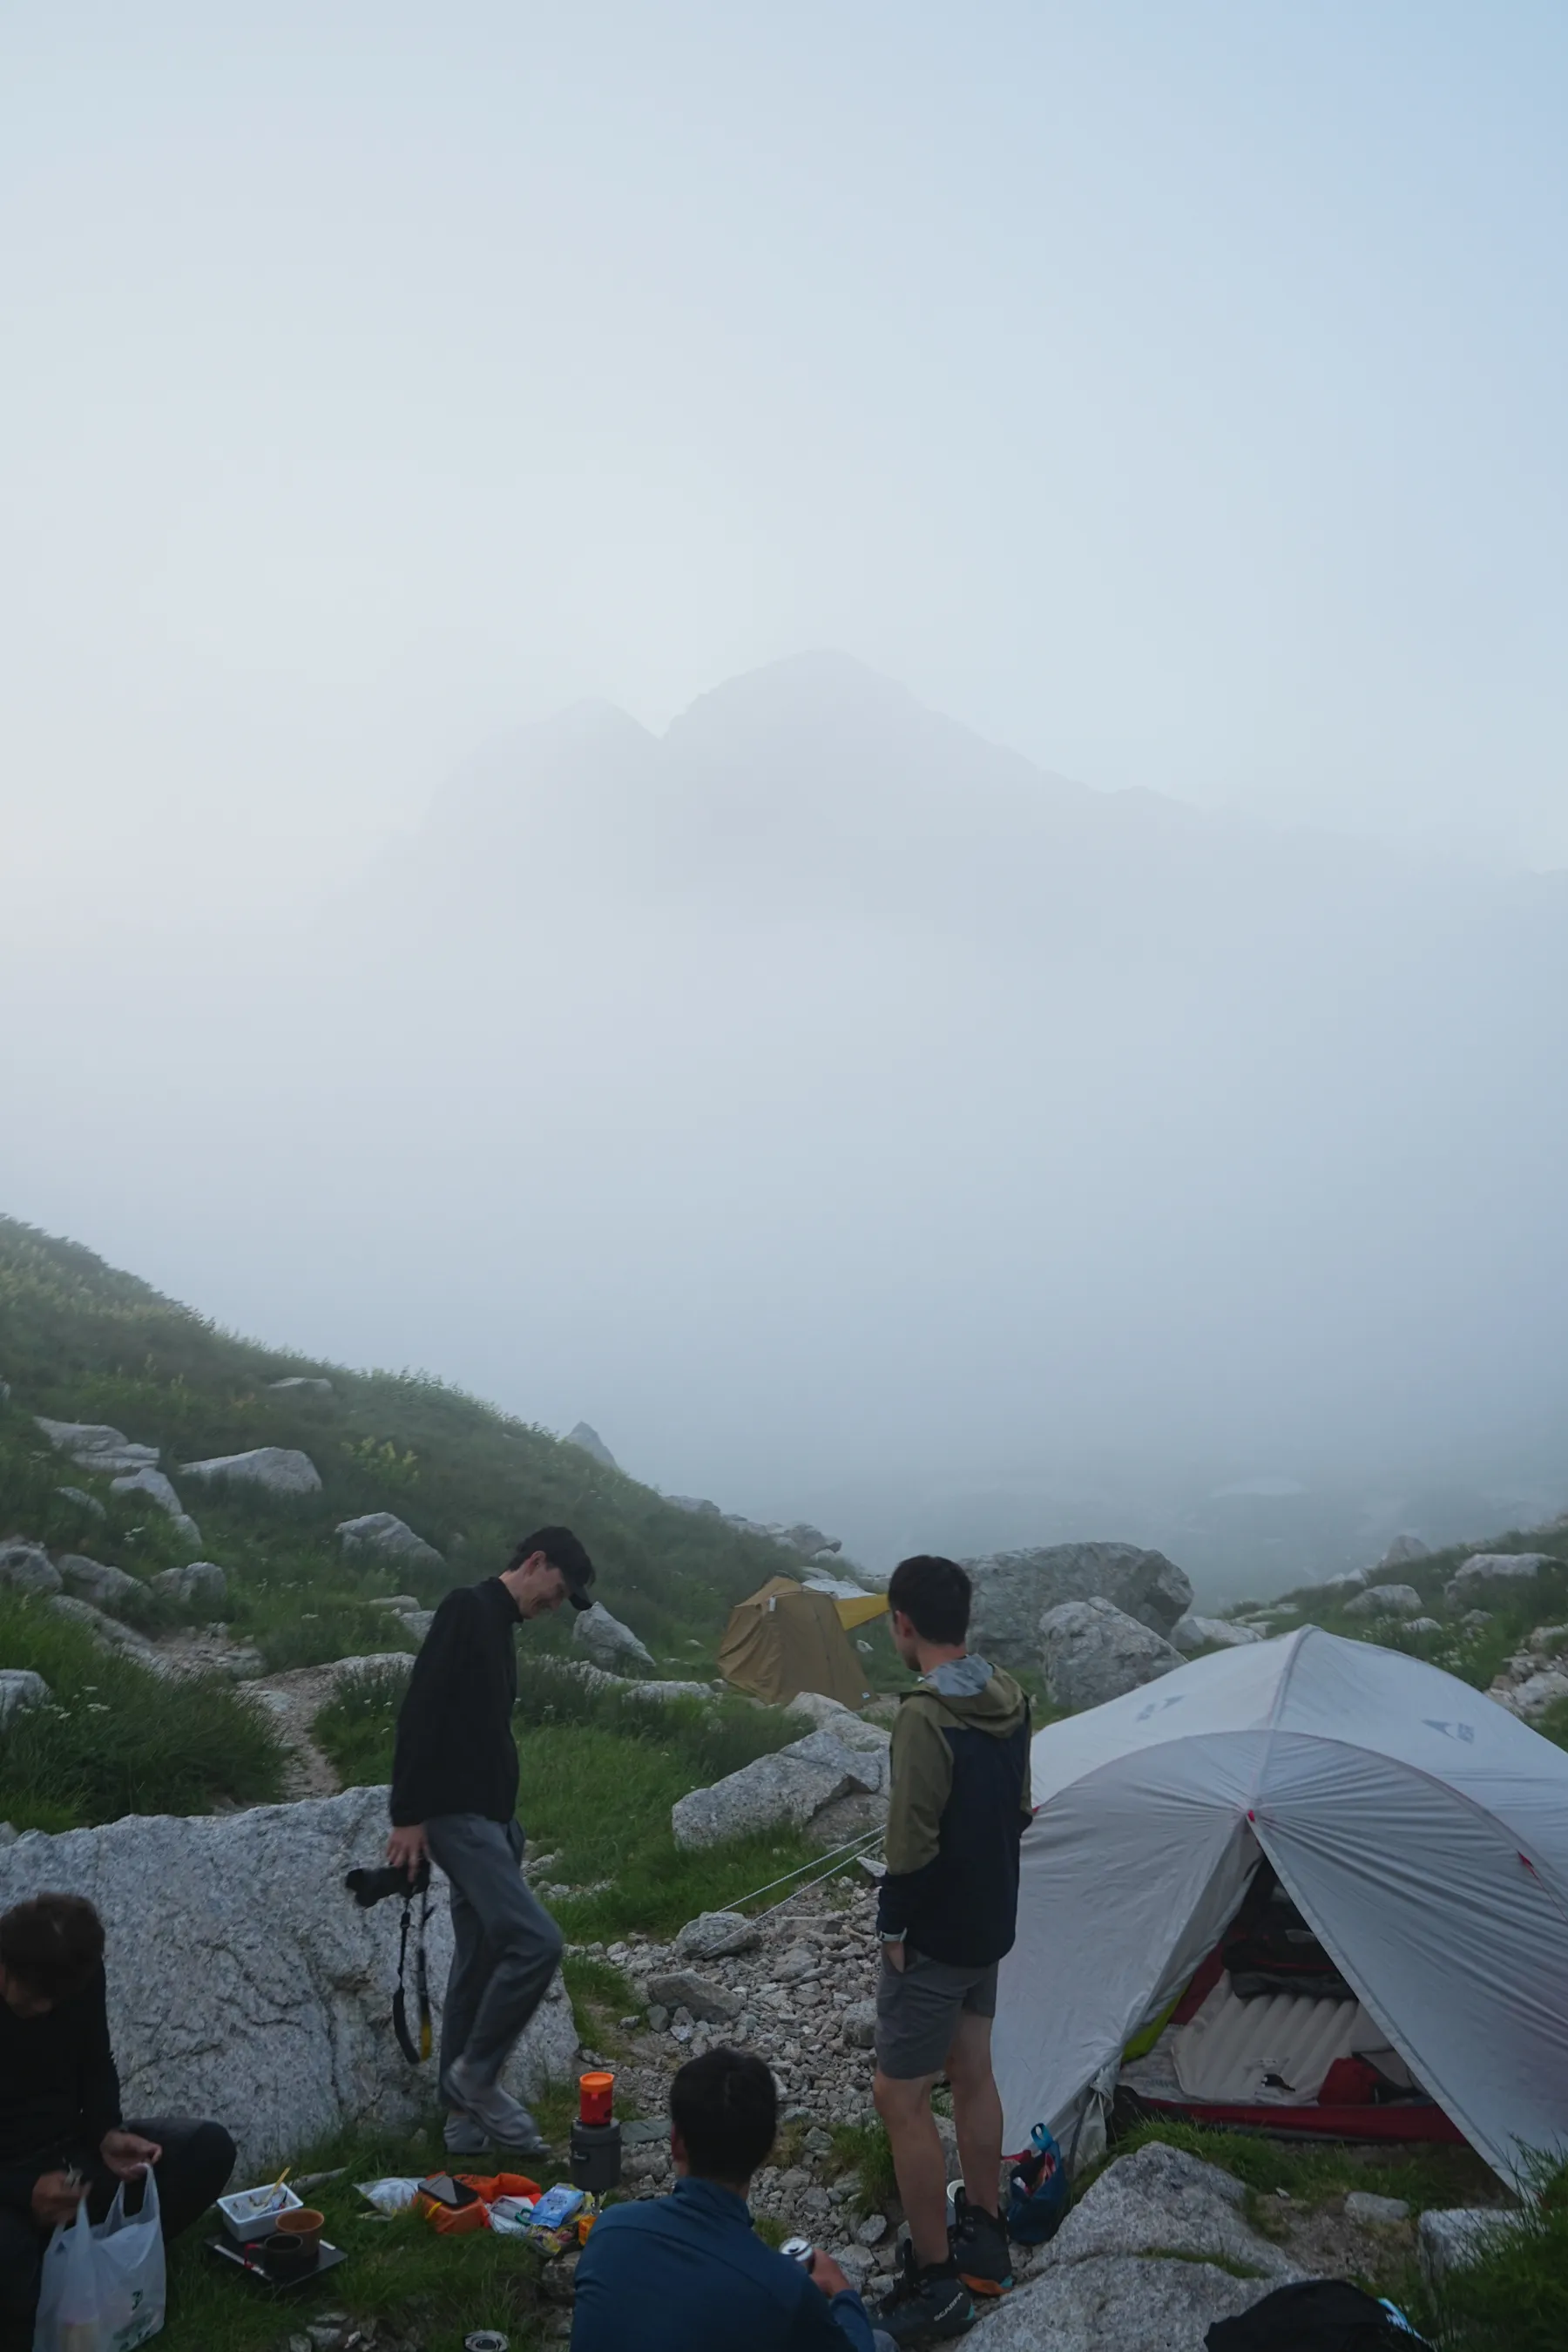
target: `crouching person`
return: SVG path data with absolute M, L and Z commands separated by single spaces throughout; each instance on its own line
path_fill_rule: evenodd
M 752 2176 L 768 2157 L 777 2132 L 777 2096 L 772 2075 L 755 2055 L 720 2047 L 685 2063 L 674 2076 L 670 2100 L 676 2188 L 667 2198 L 614 2206 L 596 2221 L 576 2269 L 574 2352 L 875 2352 L 887 2339 L 875 2337 L 862 2301 L 836 2263 L 817 2250 L 808 2268 L 769 2248 L 754 2232 L 747 2200 Z
M 156 2181 L 163 2237 L 172 2238 L 195 2221 L 222 2192 L 234 2168 L 235 2144 L 217 2124 L 177 2118 L 124 2120 L 107 2021 L 103 1927 L 92 1905 L 75 1895 L 47 1893 L 0 1913 L 0 2352 L 27 2352 L 32 2344 L 43 2252 L 53 2228 L 74 2219 L 84 2185 L 92 2220 L 103 2219 L 121 2183 L 139 2183 L 151 2167 Z M 142 2190 L 131 2189 L 126 2205 L 139 2208 Z

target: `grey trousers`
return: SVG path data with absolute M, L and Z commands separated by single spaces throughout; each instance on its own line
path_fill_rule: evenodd
M 550 1985 L 564 1948 L 561 1929 L 527 1887 L 521 1867 L 526 1842 L 517 1822 L 502 1824 L 475 1814 L 454 1814 L 429 1819 L 425 1825 L 430 1853 L 448 1881 L 455 1950 L 445 1997 L 438 2074 L 443 2083 L 454 2061 L 463 2057 L 481 2081 L 493 2083 Z

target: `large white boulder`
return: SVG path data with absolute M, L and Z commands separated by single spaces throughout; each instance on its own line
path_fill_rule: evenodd
M 418 2121 L 435 2098 L 435 2065 L 409 2066 L 392 2034 L 400 1906 L 393 1900 L 363 1913 L 342 1885 L 347 1870 L 380 1863 L 387 1832 L 387 1790 L 372 1787 L 320 1801 L 188 1819 L 137 1816 L 58 1836 L 27 1835 L 0 1852 L 0 1909 L 47 1888 L 79 1893 L 95 1903 L 106 1925 L 110 2028 L 128 2113 L 191 2113 L 221 2120 L 239 2143 L 238 2181 L 268 2176 L 303 2145 L 353 2126 L 402 2132 Z M 570 2004 L 558 1977 L 509 2068 L 508 2085 L 525 2099 L 545 2079 L 570 2075 L 577 2048 Z M 438 2010 L 452 1948 L 447 1904 L 437 1893 L 429 1938 L 430 1985 Z
M 1191 1606 L 1194 1595 L 1188 1577 L 1162 1553 L 1119 1542 L 1086 1542 L 999 1553 L 964 1561 L 973 1590 L 970 1645 L 982 1654 L 1032 1665 L 1040 1661 L 1039 1631 L 1043 1612 L 1065 1602 L 1103 1600 L 1164 1639 Z
M 394 1514 L 385 1511 L 367 1514 L 340 1524 L 336 1531 L 345 1551 L 351 1555 L 374 1555 L 383 1557 L 402 1566 L 439 1570 L 445 1567 L 444 1556 Z
M 1394 1582 L 1369 1587 L 1345 1603 L 1344 1613 L 1347 1617 L 1367 1620 L 1419 1617 L 1426 1607 L 1419 1592 L 1407 1584 Z
M 170 1679 L 177 1670 L 170 1659 L 145 1638 L 87 1600 L 62 1593 L 48 1600 L 45 1604 L 50 1611 L 84 1629 L 100 1649 L 127 1656 L 159 1679 Z
M 1046 1611 L 1040 1622 L 1040 1647 L 1048 1694 L 1054 1706 L 1076 1712 L 1106 1702 L 1170 1672 L 1183 1663 L 1181 1654 L 1170 1643 L 1102 1598 L 1066 1602 Z
M 1108 2165 L 1070 2212 L 1042 2258 L 1048 2266 L 1070 2264 L 1110 2255 L 1156 2253 L 1242 2264 L 1279 2283 L 1300 2274 L 1281 2249 L 1252 2229 L 1246 2218 L 1246 2187 L 1236 2176 L 1184 2150 L 1156 2141 Z
M 1205 1649 L 1248 1645 L 1266 1638 L 1258 1627 L 1198 1615 L 1189 1612 L 1178 1621 L 1170 1636 L 1171 1643 L 1185 1656 L 1196 1655 Z
M 183 1475 L 208 1484 L 222 1483 L 254 1486 L 273 1494 L 295 1496 L 320 1492 L 321 1479 L 310 1457 L 300 1450 L 265 1445 L 225 1457 L 215 1457 L 183 1465 Z
M 1541 1570 L 1563 1565 L 1556 1557 L 1537 1552 L 1512 1554 L 1472 1554 L 1461 1565 L 1447 1587 L 1446 1596 L 1450 1607 L 1465 1608 L 1476 1603 L 1509 1599 L 1520 1588 L 1533 1585 Z
M 159 1448 L 129 1441 L 123 1433 L 109 1425 L 70 1423 L 35 1415 L 36 1424 L 52 1443 L 80 1466 L 105 1474 L 155 1466 L 159 1458 Z
M 1498 2207 L 1466 2209 L 1428 2209 L 1420 2215 L 1417 2226 L 1417 2260 L 1424 2280 L 1430 2290 L 1438 2290 L 1452 2272 L 1470 2267 L 1482 2259 L 1518 2220 L 1517 2214 Z
M 144 1466 L 113 1476 L 110 1485 L 110 1492 L 122 1497 L 141 1494 L 174 1520 L 177 1532 L 188 1541 L 200 1542 L 200 1532 L 194 1519 L 185 1512 L 176 1491 L 164 1473 L 153 1466 Z
M 1404 1531 L 1394 1538 L 1376 1564 L 1379 1570 L 1409 1565 L 1429 1556 L 1429 1548 L 1418 1536 Z
M 19 1537 L 0 1541 L 0 1585 L 26 1593 L 58 1594 L 62 1589 L 62 1578 L 44 1548 Z
M 1121 2256 L 1048 2269 L 1008 2295 L 976 2336 L 987 2352 L 1202 2352 L 1214 2323 L 1242 2315 L 1276 2287 L 1273 2279 L 1239 2278 L 1214 2263 L 1145 2256 Z
M 574 1639 L 595 1664 L 609 1671 L 629 1664 L 654 1666 L 657 1662 L 636 1634 L 596 1601 L 586 1612 L 574 1612 Z
M 226 1576 L 221 1566 L 210 1561 L 198 1560 L 159 1571 L 149 1580 L 152 1589 L 182 1605 L 196 1601 L 220 1605 L 226 1598 Z
M 781 1825 L 802 1829 L 826 1806 L 852 1792 L 884 1794 L 888 1783 L 887 1734 L 852 1748 L 835 1733 L 820 1729 L 771 1755 L 757 1759 L 710 1786 L 692 1791 L 671 1807 L 671 1822 L 676 1845 L 684 1849 L 705 1846 Z M 858 1724 L 859 1733 L 877 1734 L 881 1727 Z

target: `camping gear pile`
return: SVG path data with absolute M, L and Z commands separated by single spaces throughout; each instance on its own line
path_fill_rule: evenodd
M 1465 2137 L 1506 2181 L 1521 2179 L 1529 2151 L 1568 2146 L 1568 2008 L 1563 1957 L 1568 1906 L 1568 1756 L 1483 1695 L 1412 1656 L 1307 1629 L 1211 1656 L 1037 1734 L 1031 1751 L 1036 1816 L 1023 1841 L 1017 1941 L 1002 1967 L 994 2051 L 1009 2147 L 1023 2147 L 1037 2117 L 1086 2160 L 1122 2078 L 1146 2106 L 1214 2121 L 1367 2138 Z

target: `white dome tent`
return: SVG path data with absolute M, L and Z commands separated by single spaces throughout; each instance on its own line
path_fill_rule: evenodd
M 1307 1629 L 1194 1662 L 1155 1683 L 1037 1733 L 1031 1748 L 1036 1818 L 1024 1836 L 1017 1940 L 1002 1968 L 994 2050 L 1008 2148 L 1024 2147 L 1037 2120 L 1068 2134 L 1091 2084 L 1109 2085 L 1129 2039 L 1177 1999 L 1237 1913 L 1261 1853 L 1385 2041 L 1471 2144 L 1505 2179 L 1516 2178 L 1529 2151 L 1568 2149 L 1568 1755 L 1455 1677 L 1402 1654 Z

